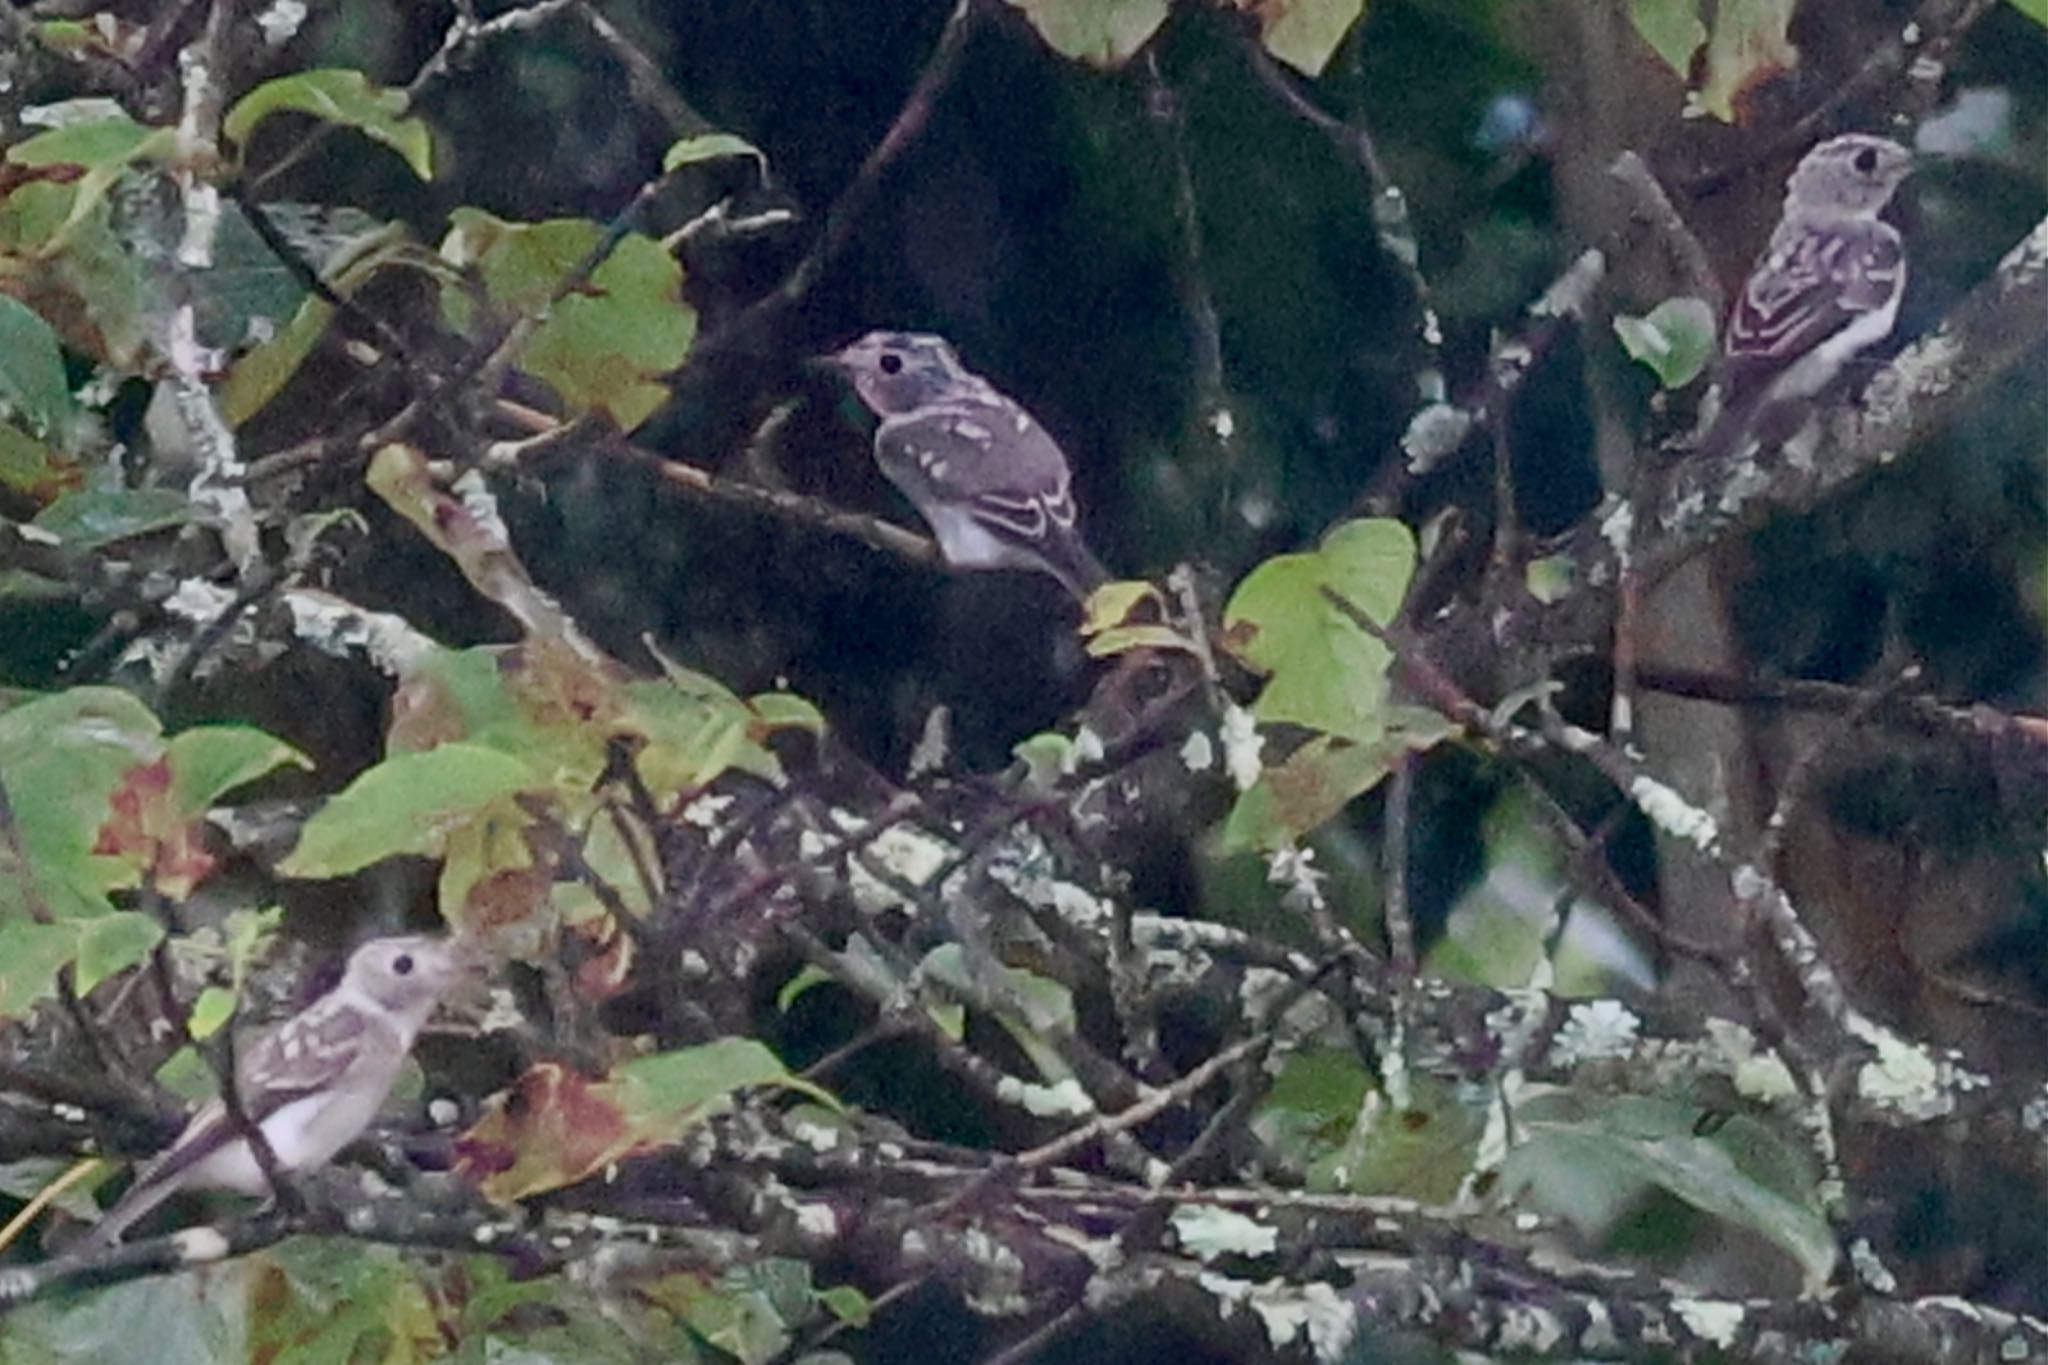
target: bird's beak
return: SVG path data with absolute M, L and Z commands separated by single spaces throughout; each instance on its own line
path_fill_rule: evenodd
M 491 955 L 481 939 L 467 934 L 458 934 L 444 941 L 444 945 L 451 967 L 458 971 L 471 971 L 486 965 L 491 961 Z

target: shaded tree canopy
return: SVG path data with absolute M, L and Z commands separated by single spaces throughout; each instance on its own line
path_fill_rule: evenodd
M 1621 1359 L 2008 1361 L 2048 1351 L 2048 1094 L 2037 1058 L 2048 992 L 2048 690 L 2040 571 L 2048 545 L 2048 12 L 2039 0 L 1188 0 L 794 0 L 790 3 L 0 0 L 0 1194 L 0 1357 L 885 1361 Z M 80 1250 L 80 1229 L 235 1071 L 237 1040 L 313 1001 L 365 937 L 445 931 L 482 962 L 427 1027 L 377 1123 L 325 1169 L 268 1172 L 270 1201 L 182 1193 L 116 1246 Z M 1826 386 L 1701 447 L 1720 398 L 1721 324 L 1778 222 L 1788 174 L 1817 143 L 1856 131 L 1911 149 L 1915 170 L 1886 215 L 1909 263 L 1895 325 Z M 952 566 L 905 473 L 1008 450 L 1041 425 L 1070 464 L 1077 527 L 1114 581 L 1070 595 L 1053 574 Z M 818 357 L 876 329 L 938 336 L 1003 399 L 866 401 Z M 994 481 L 1016 534 L 1064 512 Z

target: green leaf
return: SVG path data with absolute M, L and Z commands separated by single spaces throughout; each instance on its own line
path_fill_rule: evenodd
M 310 297 L 301 302 L 291 321 L 277 334 L 236 361 L 220 391 L 219 405 L 222 418 L 232 427 L 239 427 L 276 397 L 314 351 L 334 316 L 334 307 L 322 298 Z
M 53 329 L 34 311 L 6 294 L 0 294 L 0 416 L 12 415 L 23 421 L 33 433 L 61 445 L 68 443 L 75 416 L 75 404 L 67 382 L 59 346 Z
M 404 753 L 385 759 L 359 776 L 306 822 L 297 846 L 278 868 L 289 877 L 314 878 L 342 876 L 393 855 L 438 853 L 451 830 L 469 820 L 494 801 L 529 787 L 535 778 L 528 766 L 511 755 L 472 743 L 447 743 L 422 753 Z
M 1630 18 L 1637 32 L 1659 57 L 1683 79 L 1689 76 L 1694 57 L 1707 37 L 1707 31 L 1699 16 L 1699 0 L 1630 0 Z
M 133 489 L 83 490 L 65 495 L 43 509 L 30 523 L 40 530 L 60 537 L 74 549 L 96 549 L 126 539 L 188 524 L 196 514 L 190 500 L 180 491 L 160 489 Z
M 682 365 L 696 334 L 696 312 L 683 299 L 681 265 L 657 243 L 639 233 L 626 236 L 577 291 L 550 303 L 561 282 L 588 257 L 604 235 L 598 224 L 569 218 L 523 225 L 467 208 L 454 211 L 441 255 L 453 264 L 476 266 L 490 303 L 501 313 L 522 317 L 547 312 L 517 357 L 519 367 L 548 383 L 575 409 L 604 411 L 625 430 L 639 426 L 666 399 L 668 390 L 656 379 Z M 444 307 L 458 326 L 469 324 L 470 300 L 465 290 L 444 290 Z
M 655 241 L 637 234 L 626 237 L 594 273 L 586 289 L 556 302 L 548 318 L 532 336 L 522 354 L 522 367 L 552 386 L 574 408 L 606 412 L 626 431 L 638 427 L 668 398 L 668 389 L 653 378 L 681 367 L 696 333 L 696 313 L 681 297 L 681 265 Z
M 231 1019 L 237 1006 L 237 993 L 231 989 L 214 985 L 209 985 L 202 990 L 192 1006 L 188 1019 L 188 1028 L 194 1041 L 203 1041 L 212 1036 Z
M 266 82 L 239 99 L 223 120 L 222 131 L 227 139 L 245 148 L 255 128 L 273 113 L 298 111 L 355 130 L 397 151 L 420 180 L 432 179 L 431 136 L 420 119 L 404 117 L 409 103 L 403 91 L 373 85 L 360 71 L 327 68 L 310 70 Z
M 1735 1150 L 1723 1135 L 1701 1136 L 1694 1132 L 1699 1106 L 1665 1098 L 1625 1096 L 1606 1100 L 1582 1117 L 1548 1118 L 1526 1109 L 1518 1116 L 1527 1139 L 1511 1153 L 1503 1173 L 1511 1183 L 1527 1184 L 1539 1161 L 1603 1171 L 1605 1181 L 1633 1179 L 1658 1186 L 1699 1209 L 1757 1233 L 1789 1253 L 1801 1267 L 1810 1286 L 1825 1284 L 1837 1260 L 1838 1244 L 1797 1161 L 1784 1143 L 1755 1122 L 1728 1125 L 1751 1151 Z
M 311 770 L 313 762 L 297 749 L 255 728 L 238 726 L 202 726 L 180 732 L 171 739 L 166 749 L 174 779 L 173 794 L 179 809 L 193 815 L 202 814 L 226 793 L 286 765 Z
M 1027 19 L 1050 47 L 1064 56 L 1106 68 L 1119 67 L 1147 43 L 1169 14 L 1169 0 L 1009 0 Z
M 1334 1154 L 1350 1130 L 1373 1083 L 1354 1051 L 1338 1047 L 1310 1046 L 1287 1055 L 1252 1120 L 1251 1128 L 1270 1158 L 1284 1164 L 1284 1169 L 1299 1173 Z
M 614 1074 L 622 1109 L 637 1125 L 659 1127 L 697 1115 L 743 1089 L 767 1086 L 795 1089 L 837 1110 L 837 1102 L 828 1092 L 790 1073 L 771 1049 L 751 1038 L 726 1038 L 702 1045 L 638 1059 L 622 1065 Z
M 634 758 L 636 770 L 651 792 L 661 798 L 695 792 L 733 768 L 774 779 L 781 771 L 773 755 L 749 737 L 755 721 L 746 704 L 714 683 L 706 688 L 670 679 L 632 683 L 624 689 L 625 703 L 616 730 L 641 736 L 646 742 Z
M 873 1316 L 873 1302 L 863 1292 L 850 1285 L 839 1285 L 819 1291 L 817 1297 L 819 1302 L 836 1320 L 856 1329 L 867 1327 Z
M 173 1365 L 255 1359 L 248 1333 L 253 1304 L 251 1263 L 212 1266 L 201 1272 L 146 1277 L 87 1293 L 56 1295 L 24 1304 L 8 1314 L 3 1355 L 8 1365 L 60 1365 L 89 1360 L 153 1361 Z
M 759 1262 L 734 1268 L 712 1280 L 702 1274 L 687 1271 L 666 1275 L 638 1286 L 639 1293 L 675 1315 L 710 1346 L 744 1365 L 764 1365 L 782 1357 L 791 1344 L 792 1328 L 809 1307 L 811 1299 L 807 1283 L 797 1303 L 779 1303 L 772 1278 L 764 1284 L 761 1271 L 775 1262 Z
M 378 1361 L 393 1365 L 444 1357 L 448 1344 L 422 1278 L 427 1269 L 395 1248 L 336 1239 L 301 1238 L 273 1247 L 260 1259 L 252 1287 L 251 1360 L 333 1365 L 356 1361 Z
M 155 762 L 162 754 L 159 723 L 147 708 L 127 693 L 110 687 L 79 687 L 33 699 L 0 713 L 0 779 L 5 782 L 28 867 L 20 868 L 0 845 L 0 916 L 44 913 L 58 920 L 110 913 L 107 890 L 132 880 L 132 864 L 95 854 L 101 824 L 109 817 L 111 796 L 135 767 Z
M 138 123 L 124 114 L 116 113 L 107 117 L 71 123 L 34 135 L 6 149 L 6 161 L 29 168 L 73 165 L 87 168 L 123 166 L 138 156 L 153 137 L 165 130 Z
M 23 1203 L 43 1192 L 72 1171 L 79 1161 L 69 1156 L 57 1157 L 28 1157 L 0 1163 L 0 1193 Z M 97 1166 L 97 1170 L 76 1180 L 53 1198 L 53 1206 L 80 1220 L 89 1221 L 97 1217 L 100 1210 L 91 1193 L 116 1173 L 111 1164 L 86 1158 Z
M 8 148 L 5 159 L 15 164 L 33 168 L 67 165 L 81 166 L 86 173 L 73 184 L 64 220 L 52 227 L 46 225 L 37 244 L 37 255 L 50 256 L 63 247 L 75 229 L 99 207 L 111 187 L 130 164 L 138 160 L 168 157 L 176 152 L 180 144 L 175 130 L 138 124 L 124 114 L 117 113 L 109 117 L 57 127 Z
M 2048 27 L 2048 0 L 2010 0 L 2010 3 L 2024 15 L 2043 25 Z
M 1262 44 L 1270 54 L 1312 78 L 1320 75 L 1332 55 L 1364 11 L 1365 0 L 1262 0 L 1255 6 L 1261 24 Z
M 747 699 L 747 705 L 754 713 L 761 727 L 771 732 L 786 729 L 799 729 L 821 736 L 827 727 L 824 716 L 812 702 L 792 692 L 775 691 L 755 694 Z
M 119 911 L 87 922 L 79 937 L 74 974 L 74 988 L 79 996 L 86 996 L 100 983 L 144 961 L 164 936 L 163 926 L 156 916 L 135 911 Z
M 754 144 L 734 134 L 722 132 L 716 132 L 683 138 L 672 144 L 664 154 L 661 169 L 665 175 L 683 166 L 712 160 L 739 157 L 752 158 L 764 173 L 767 166 L 767 158 Z
M 63 495 L 65 490 L 76 485 L 82 475 L 76 463 L 65 458 L 50 445 L 31 436 L 6 421 L 0 419 L 0 486 L 39 500 Z
M 1404 753 L 1426 750 L 1459 729 L 1436 713 L 1403 707 L 1399 725 L 1391 725 L 1380 740 L 1364 745 L 1328 735 L 1316 736 L 1277 765 L 1266 766 L 1255 785 L 1238 798 L 1221 834 L 1219 851 L 1225 854 L 1253 849 L 1267 851 L 1290 846 L 1335 815 L 1355 797 L 1370 790 L 1391 771 L 1394 763 Z
M 1361 520 L 1335 528 L 1315 552 L 1279 556 L 1256 567 L 1236 588 L 1224 614 L 1224 644 L 1270 680 L 1252 709 L 1261 722 L 1291 722 L 1367 744 L 1379 740 L 1391 657 L 1385 646 L 1362 630 L 1325 594 L 1332 591 L 1377 623 L 1388 623 L 1399 609 L 1415 564 L 1413 535 L 1397 520 Z
M 457 1140 L 458 1165 L 491 1199 L 511 1201 L 576 1183 L 639 1151 L 670 1144 L 723 1108 L 738 1090 L 761 1085 L 795 1089 L 837 1109 L 837 1103 L 823 1090 L 790 1074 L 768 1048 L 751 1039 L 726 1038 L 696 1047 L 640 1058 L 622 1065 L 607 1079 L 592 1081 L 557 1063 L 542 1062 L 527 1069 L 508 1092 L 491 1098 L 477 1122 Z
M 1168 622 L 1168 609 L 1158 589 L 1145 581 L 1113 581 L 1102 584 L 1092 592 L 1084 605 L 1084 618 L 1080 631 L 1090 657 L 1100 658 L 1141 649 L 1161 649 L 1194 653 L 1194 643 Z
M 39 1000 L 54 995 L 59 971 L 75 957 L 79 943 L 79 928 L 73 924 L 42 924 L 15 914 L 0 922 L 0 1019 L 15 1019 L 27 1014 Z
M 1749 89 L 1798 63 L 1798 54 L 1787 33 L 1796 0 L 1720 0 L 1707 47 L 1705 78 L 1697 96 L 1702 110 L 1725 123 L 1736 121 L 1735 101 Z
M 66 342 L 119 370 L 131 371 L 142 365 L 145 295 L 142 269 L 129 247 L 113 232 L 106 202 L 91 197 L 106 187 L 90 174 L 74 183 L 40 180 L 21 185 L 0 201 L 0 253 L 32 259 L 39 296 L 50 296 L 63 309 Z M 105 177 L 107 184 L 120 173 L 118 169 Z
M 808 964 L 788 979 L 778 991 L 776 1001 L 778 1011 L 786 1013 L 797 1000 L 814 987 L 832 983 L 834 979 L 831 974 L 815 964 Z
M 1677 390 L 1691 383 L 1706 367 L 1716 351 L 1716 327 L 1713 313 L 1706 301 L 1691 297 L 1667 298 L 1644 317 L 1617 314 L 1612 322 L 1616 333 L 1629 356 L 1652 370 L 1666 390 Z

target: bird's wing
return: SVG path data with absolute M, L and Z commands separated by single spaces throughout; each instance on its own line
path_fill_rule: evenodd
M 365 1011 L 338 995 L 331 995 L 260 1036 L 237 1054 L 238 1091 L 248 1118 L 258 1123 L 288 1104 L 336 1085 L 358 1057 L 377 1024 Z
M 1014 402 L 967 402 L 938 405 L 886 421 L 877 432 L 876 455 L 883 472 L 916 503 L 940 500 L 968 507 L 976 516 L 1016 535 L 1037 538 L 1046 534 L 1046 518 L 1069 527 L 1075 522 L 1075 511 L 1067 462 L 1058 445 L 1039 423 Z
M 238 1089 L 248 1121 L 259 1123 L 287 1104 L 337 1084 L 355 1058 L 371 1023 L 358 1009 L 328 1008 L 323 1001 L 257 1038 L 237 1054 Z M 134 1185 L 137 1190 L 168 1183 L 240 1136 L 239 1128 L 223 1102 L 217 1098 L 198 1110 L 173 1144 L 139 1170 Z
M 1859 319 L 1894 303 L 1902 286 L 1904 261 L 1901 237 L 1889 225 L 1874 219 L 1803 225 L 1781 235 L 1750 276 L 1731 313 L 1724 341 L 1723 381 L 1726 400 L 1732 404 L 1759 393 L 1776 377 Z

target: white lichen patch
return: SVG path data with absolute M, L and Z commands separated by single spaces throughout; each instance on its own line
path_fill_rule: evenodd
M 1719 840 L 1718 825 L 1710 813 L 1688 801 L 1674 789 L 1645 775 L 1639 775 L 1630 782 L 1629 793 L 1632 801 L 1657 828 L 1673 837 L 1692 844 L 1704 853 L 1710 851 Z
M 1084 1117 L 1096 1112 L 1094 1104 L 1077 1080 L 1069 1078 L 1051 1086 L 1028 1082 L 1006 1075 L 998 1084 L 995 1095 L 1003 1102 L 1019 1106 L 1036 1117 Z
M 1864 1064 L 1857 1074 L 1857 1090 L 1866 1102 L 1919 1122 L 1943 1117 L 1955 1111 L 1957 1095 L 1989 1085 L 1989 1078 L 1959 1066 L 1952 1056 L 1940 1056 L 1924 1045 L 1911 1043 L 1858 1014 L 1845 1021 L 1853 1033 L 1873 1048 L 1877 1056 Z
M 824 1239 L 835 1238 L 839 1233 L 839 1222 L 836 1212 L 829 1204 L 822 1203 L 800 1204 L 796 1210 L 796 1223 L 800 1231 L 809 1236 Z
M 1604 277 L 1607 261 L 1599 249 L 1588 249 L 1580 255 L 1564 273 L 1560 275 L 1528 310 L 1532 317 L 1583 317 L 1588 302 Z
M 1746 1315 L 1743 1305 L 1733 1301 L 1684 1297 L 1677 1297 L 1672 1300 L 1673 1309 L 1691 1333 L 1698 1339 L 1725 1350 L 1734 1347 Z
M 298 637 L 322 652 L 341 658 L 359 652 L 388 676 L 400 677 L 439 648 L 435 641 L 414 629 L 411 624 L 398 615 L 365 610 L 337 596 L 316 589 L 296 588 L 287 590 L 282 597 L 293 618 L 293 631 Z
M 735 797 L 728 795 L 715 795 L 707 791 L 689 802 L 680 813 L 683 822 L 697 828 L 709 831 L 715 828 L 723 814 L 735 801 Z
M 1195 1204 L 1176 1207 L 1170 1220 L 1181 1248 L 1205 1264 L 1223 1256 L 1259 1257 L 1272 1254 L 1278 1246 L 1278 1229 L 1235 1211 L 1210 1205 Z
M 930 883 L 956 854 L 956 847 L 924 831 L 899 825 L 884 831 L 865 845 L 860 857 L 849 860 L 848 886 L 858 907 L 868 914 L 900 909 L 911 910 L 915 905 L 893 884 L 869 871 L 863 864 L 871 863 L 900 883 L 920 889 L 930 889 Z M 866 825 L 860 818 L 843 812 L 834 812 L 838 825 L 849 834 L 858 837 Z
M 1535 1306 L 1511 1304 L 1503 1307 L 1494 1343 L 1500 1352 L 1507 1354 L 1527 1353 L 1538 1356 L 1548 1356 L 1567 1337 L 1566 1327 L 1555 1314 Z
M 1625 559 L 1634 534 L 1634 510 L 1630 503 L 1616 496 L 1610 500 L 1611 505 L 1599 519 L 1599 533 L 1619 557 Z
M 1795 1098 L 1799 1092 L 1796 1080 L 1789 1068 L 1775 1052 L 1759 1052 L 1755 1036 L 1746 1026 L 1720 1017 L 1706 1020 L 1705 1031 L 1711 1044 L 1718 1050 L 1738 1094 L 1765 1104 L 1775 1104 Z
M 1401 447 L 1407 458 L 1409 473 L 1426 474 L 1441 460 L 1458 449 L 1473 428 L 1474 418 L 1472 412 L 1443 402 L 1433 402 L 1416 412 L 1409 422 L 1401 439 Z
M 1553 1039 L 1550 1054 L 1553 1065 L 1568 1068 L 1584 1062 L 1623 1059 L 1633 1054 L 1638 1040 L 1641 1024 L 1636 1015 L 1617 1000 L 1598 999 L 1573 1005 L 1565 1022 Z
M 231 1244 L 221 1232 L 209 1226 L 184 1229 L 172 1235 L 180 1260 L 186 1264 L 214 1262 L 226 1259 L 232 1252 Z
M 1898 1292 L 1898 1282 L 1866 1237 L 1856 1237 L 1849 1243 L 1848 1252 L 1850 1263 L 1859 1281 L 1871 1290 L 1881 1294 L 1892 1295 Z
M 197 577 L 182 580 L 163 604 L 165 611 L 198 625 L 210 624 L 231 606 L 236 593 L 225 587 Z
M 991 1317 L 1020 1316 L 1031 1311 L 1031 1303 L 1023 1291 L 1025 1267 L 1017 1253 L 983 1229 L 976 1227 L 968 1230 L 961 1239 L 961 1248 L 985 1271 L 984 1275 L 965 1295 L 967 1302 L 978 1312 Z
M 1218 1316 L 1227 1319 L 1240 1307 L 1257 1315 L 1276 1351 L 1305 1340 L 1317 1361 L 1335 1362 L 1349 1347 L 1357 1332 L 1357 1311 L 1329 1285 L 1318 1282 L 1298 1286 L 1278 1279 L 1257 1284 L 1207 1271 L 1199 1276 L 1196 1283 L 1222 1301 Z
M 2041 1091 L 2031 1098 L 2022 1107 L 2020 1115 L 2023 1126 L 2030 1132 L 2040 1136 L 2048 1132 L 2048 1087 L 2044 1087 Z
M 1238 791 L 1244 792 L 1256 784 L 1263 770 L 1262 760 L 1263 738 L 1258 734 L 1254 717 L 1245 708 L 1232 704 L 1225 709 L 1220 728 L 1220 737 L 1224 753 L 1226 770 Z

